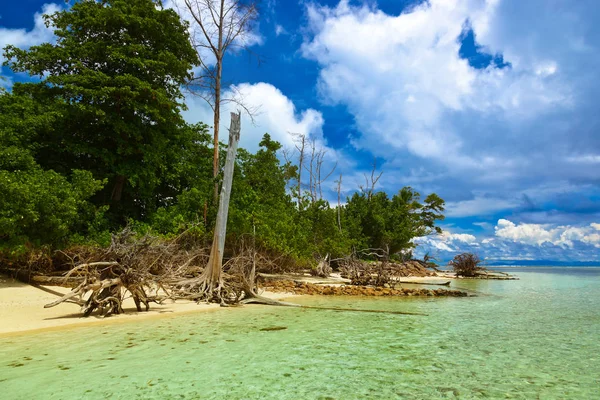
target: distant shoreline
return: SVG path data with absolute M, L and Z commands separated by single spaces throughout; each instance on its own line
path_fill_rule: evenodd
M 530 261 L 522 260 L 516 261 L 502 260 L 500 261 L 485 261 L 485 266 L 490 267 L 514 267 L 512 266 L 521 267 L 600 267 L 600 263 L 592 261 L 567 262 L 549 261 L 542 260 L 538 261 Z
M 507 268 L 505 269 L 514 268 L 533 268 L 531 269 L 540 268 L 596 268 L 600 268 L 600 265 L 541 265 L 543 264 L 537 265 L 520 265 L 514 264 L 516 265 L 489 265 L 486 267 L 497 268 Z

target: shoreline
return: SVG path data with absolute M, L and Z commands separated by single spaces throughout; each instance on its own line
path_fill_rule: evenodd
M 29 285 L 18 281 L 5 275 L 0 275 L 0 338 L 19 335 L 98 325 L 107 325 L 155 319 L 187 314 L 214 311 L 224 308 L 218 304 L 199 303 L 184 300 L 174 301 L 168 300 L 161 304 L 152 304 L 148 312 L 138 312 L 132 299 L 128 297 L 123 304 L 124 314 L 113 315 L 106 318 L 101 317 L 94 314 L 86 318 L 82 317 L 79 311 L 79 305 L 72 303 L 63 303 L 51 308 L 44 309 L 44 305 L 69 292 L 69 288 L 53 286 L 49 287 Z M 319 286 L 325 285 L 334 287 L 346 285 L 348 280 L 342 278 L 335 274 L 328 278 L 321 278 L 291 274 L 284 277 Z M 449 274 L 437 273 L 436 276 L 420 277 L 402 277 L 399 282 L 417 287 L 430 284 L 436 285 L 436 281 L 460 280 Z M 284 300 L 306 295 L 289 291 L 263 291 L 262 296 L 276 300 Z
M 60 287 L 45 288 L 33 286 L 19 282 L 4 275 L 0 275 L 0 338 L 80 327 L 126 323 L 182 315 L 215 311 L 225 309 L 218 304 L 197 303 L 192 301 L 166 301 L 162 304 L 151 303 L 149 311 L 138 312 L 132 299 L 126 299 L 123 304 L 124 314 L 113 315 L 106 318 L 94 315 L 84 318 L 79 311 L 79 305 L 72 303 L 63 303 L 51 308 L 44 309 L 44 305 L 57 299 L 57 295 L 68 293 L 71 289 Z M 286 293 L 263 292 L 263 296 L 273 299 L 280 300 L 297 297 L 297 295 Z

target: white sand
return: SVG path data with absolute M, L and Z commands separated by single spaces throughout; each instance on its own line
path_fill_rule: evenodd
M 180 301 L 174 302 L 167 300 L 162 305 L 151 303 L 149 312 L 137 312 L 132 299 L 127 299 L 124 303 L 125 314 L 117 315 L 105 318 L 93 315 L 87 318 L 82 318 L 79 305 L 72 303 L 63 303 L 51 308 L 43 309 L 44 305 L 56 300 L 58 296 L 67 293 L 70 289 L 58 287 L 39 288 L 24 284 L 0 274 L 0 336 L 29 331 L 57 329 L 73 326 L 130 322 L 146 319 L 196 312 L 226 310 L 217 304 L 196 303 L 191 301 Z M 280 299 L 295 296 L 291 294 L 264 292 L 263 296 L 275 299 Z

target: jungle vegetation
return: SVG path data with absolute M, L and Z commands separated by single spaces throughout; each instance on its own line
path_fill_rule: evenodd
M 84 0 L 45 18 L 54 29 L 57 41 L 23 49 L 12 46 L 4 48 L 5 65 L 23 79 L 0 93 L 0 253 L 5 261 L 25 256 L 33 249 L 59 250 L 74 246 L 109 247 L 112 234 L 126 227 L 142 235 L 148 232 L 174 238 L 184 232 L 194 235 L 198 243 L 211 244 L 217 205 L 213 188 L 222 180 L 223 160 L 218 175 L 214 176 L 212 134 L 208 124 L 188 124 L 181 115 L 185 107 L 183 87 L 193 78 L 191 70 L 202 63 L 190 42 L 188 28 L 176 13 L 151 0 Z M 411 187 L 400 188 L 391 195 L 372 186 L 360 188 L 335 206 L 324 199 L 315 179 L 307 183 L 316 159 L 283 159 L 281 145 L 265 133 L 255 154 L 241 149 L 237 153 L 227 228 L 226 256 L 233 254 L 249 239 L 262 255 L 280 260 L 282 267 L 308 267 L 329 253 L 331 260 L 352 255 L 367 259 L 383 253 L 390 257 L 410 257 L 413 238 L 438 232 L 437 223 L 443 219 L 444 201 L 434 193 L 423 197 Z M 219 160 L 225 159 L 226 145 L 221 143 Z

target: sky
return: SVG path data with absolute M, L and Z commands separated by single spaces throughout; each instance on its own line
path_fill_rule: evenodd
M 446 201 L 446 218 L 441 224 L 444 234 L 418 239 L 417 256 L 428 252 L 444 261 L 463 251 L 475 252 L 487 260 L 600 261 L 600 111 L 597 100 L 600 96 L 600 24 L 600 3 L 596 0 L 374 0 L 261 0 L 258 20 L 247 38 L 251 51 L 228 54 L 223 71 L 227 90 L 243 96 L 245 103 L 257 110 L 254 122 L 243 116 L 241 145 L 253 151 L 266 131 L 292 153 L 295 134 L 306 134 L 326 151 L 326 165 L 337 170 L 324 186 L 326 199 L 337 202 L 334 180 L 342 173 L 342 195 L 349 196 L 363 184 L 375 161 L 382 175 L 377 188 L 392 195 L 404 186 L 411 186 L 424 196 L 434 191 Z M 10 43 L 24 48 L 54 39 L 52 32 L 44 26 L 40 14 L 66 7 L 64 1 L 21 0 L 0 5 L 0 48 Z M 186 120 L 211 123 L 210 109 L 199 98 L 188 95 Z M 10 83 L 24 78 L 2 68 L 0 85 L 10 89 Z M 181 0 L 168 0 L 167 7 Z

